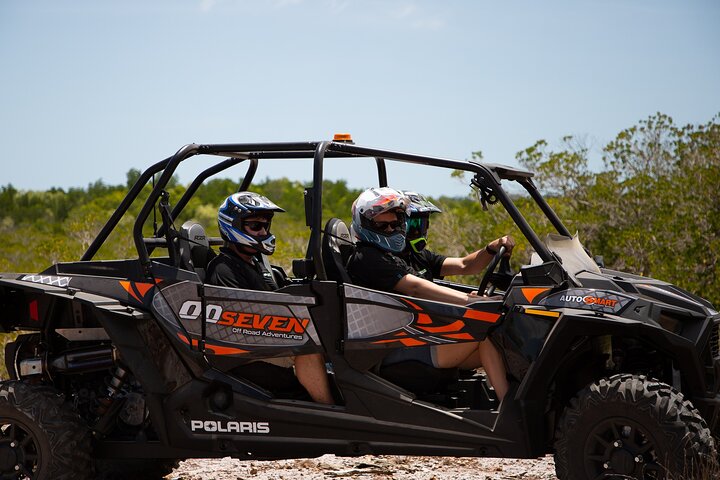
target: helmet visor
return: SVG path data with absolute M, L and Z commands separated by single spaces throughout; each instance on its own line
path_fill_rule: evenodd
M 429 228 L 429 216 L 424 216 L 422 217 L 412 217 L 408 218 L 407 223 L 407 237 L 410 239 L 422 238 L 427 236 L 427 232 Z

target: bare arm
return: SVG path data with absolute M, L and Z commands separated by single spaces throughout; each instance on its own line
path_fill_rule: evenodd
M 490 253 L 488 249 L 497 252 L 501 246 L 505 246 L 509 254 L 512 250 L 515 244 L 514 239 L 510 236 L 504 236 L 489 243 L 487 247 L 472 253 L 464 257 L 450 257 L 446 258 L 441 267 L 441 276 L 454 275 L 470 275 L 477 274 L 483 271 L 493 258 L 494 254 Z
M 405 295 L 437 301 L 461 305 L 465 305 L 479 298 L 473 293 L 470 294 L 461 292 L 450 288 L 434 284 L 434 283 L 411 274 L 406 275 L 395 285 L 394 290 Z

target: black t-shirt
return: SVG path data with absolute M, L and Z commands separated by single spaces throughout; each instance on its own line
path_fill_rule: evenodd
M 426 249 L 424 249 L 419 253 L 413 251 L 403 252 L 402 257 L 417 271 L 416 275 L 427 280 L 432 281 L 436 278 L 442 277 L 441 272 L 442 265 L 447 257 L 430 251 Z
M 412 262 L 390 252 L 385 251 L 371 244 L 361 242 L 357 246 L 356 251 L 348 265 L 348 271 L 353 282 L 357 285 L 384 291 L 393 291 L 398 282 L 405 276 L 410 274 L 432 280 L 432 275 L 429 279 L 426 274 L 439 276 L 440 268 L 446 257 L 428 252 L 429 255 L 425 255 L 416 263 L 424 272 L 422 273 L 412 265 Z
M 253 259 L 253 264 L 248 263 L 236 255 L 230 248 L 221 247 L 220 254 L 213 259 L 208 266 L 206 279 L 206 283 L 216 285 L 237 288 L 268 291 L 273 290 L 266 277 L 264 270 L 257 259 Z

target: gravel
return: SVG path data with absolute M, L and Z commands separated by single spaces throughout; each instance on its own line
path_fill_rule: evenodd
M 167 480 L 312 480 L 348 479 L 451 480 L 507 480 L 511 479 L 534 480 L 556 480 L 553 460 L 551 456 L 530 460 L 486 458 L 421 457 L 417 456 L 383 456 L 337 457 L 333 455 L 325 455 L 317 458 L 270 461 L 242 461 L 230 458 L 214 459 L 190 459 L 183 461 L 175 471 L 166 477 Z

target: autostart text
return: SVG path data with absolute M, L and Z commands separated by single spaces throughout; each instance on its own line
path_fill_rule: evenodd
M 618 302 L 617 300 L 597 297 L 589 295 L 582 296 L 566 295 L 562 295 L 558 301 L 565 302 L 583 303 L 589 305 L 594 305 L 610 307 L 614 307 Z

